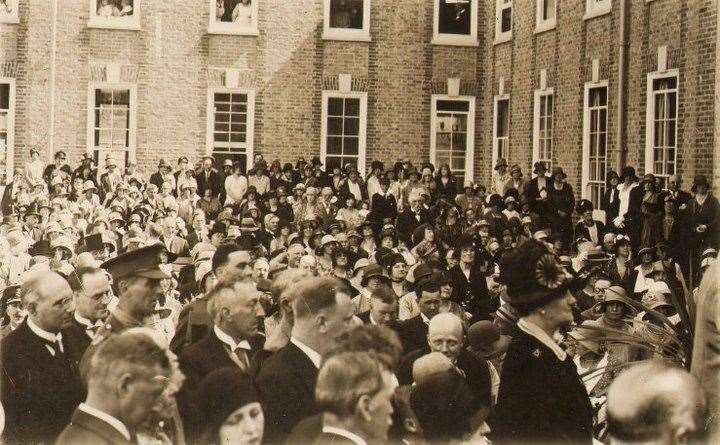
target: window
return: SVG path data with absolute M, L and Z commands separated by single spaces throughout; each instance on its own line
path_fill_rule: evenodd
M 554 29 L 556 25 L 556 10 L 557 0 L 537 0 L 536 5 L 536 27 L 535 31 L 536 33 Z
M 206 153 L 212 155 L 220 164 L 227 159 L 240 162 L 244 172 L 252 164 L 254 144 L 254 112 L 255 92 L 251 90 L 217 88 L 209 90 L 208 97 L 208 113 L 206 149 Z
M 479 44 L 477 36 L 478 6 L 478 0 L 435 0 L 434 6 L 433 44 L 465 46 L 476 46 Z
M 583 19 L 589 19 L 603 15 L 604 15 L 610 12 L 612 8 L 611 5 L 611 0 L 586 0 L 586 11 Z
M 494 113 L 493 138 L 493 145 L 492 162 L 494 166 L 499 158 L 508 159 L 509 149 L 509 126 L 510 122 L 509 95 L 495 96 Z
M 96 28 L 126 29 L 135 30 L 140 30 L 139 13 L 141 0 L 89 0 L 89 5 L 90 9 L 88 26 Z
M 361 92 L 342 93 L 335 91 L 323 91 L 322 97 L 321 157 L 327 171 L 331 171 L 335 167 L 342 167 L 348 164 L 353 164 L 362 175 L 365 169 L 367 109 L 367 93 Z
M 448 164 L 456 179 L 468 181 L 473 179 L 474 146 L 475 97 L 464 96 L 451 98 L 441 95 L 433 95 L 431 103 L 431 159 L 434 165 L 439 168 L 442 164 Z
M 208 0 L 210 8 L 208 33 L 216 34 L 258 35 L 258 4 L 259 0 Z
M 9 180 L 12 175 L 13 170 L 14 148 L 14 130 L 15 86 L 15 80 L 8 78 L 0 78 L 0 164 L 5 164 L 5 170 Z
M 648 75 L 646 140 L 645 171 L 653 173 L 663 181 L 669 176 L 677 173 L 677 128 L 678 106 L 678 78 L 677 69 L 662 74 L 652 73 Z
M 554 109 L 554 97 L 552 87 L 545 90 L 536 90 L 534 104 L 533 145 L 533 162 L 542 161 L 549 169 L 552 165 L 553 149 Z
M 500 43 L 508 41 L 512 38 L 512 0 L 496 0 L 496 15 L 495 38 L 495 43 Z
M 132 85 L 99 83 L 90 85 L 89 91 L 88 124 L 88 152 L 93 154 L 96 161 L 110 156 L 120 165 L 127 165 L 128 161 L 135 159 L 136 119 L 136 87 Z
M 0 0 L 0 23 L 13 24 L 19 23 L 18 6 L 18 0 Z
M 582 196 L 592 202 L 595 208 L 599 208 L 601 198 L 605 190 L 607 162 L 607 130 L 608 94 L 607 81 L 600 84 L 586 84 L 585 90 L 584 107 L 583 167 L 583 185 Z
M 323 39 L 332 40 L 347 40 L 370 41 L 369 23 L 370 19 L 370 0 L 324 0 L 324 20 Z

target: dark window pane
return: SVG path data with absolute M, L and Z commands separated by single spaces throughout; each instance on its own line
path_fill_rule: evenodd
M 246 114 L 242 113 L 233 113 L 235 114 L 231 114 L 231 122 L 236 123 L 241 123 L 245 124 L 247 120 L 247 118 Z
M 466 148 L 466 143 L 467 139 L 465 133 L 457 133 L 452 135 L 452 146 L 453 150 L 460 150 L 464 152 Z
M 330 27 L 333 28 L 359 29 L 363 29 L 363 0 L 330 0 Z
M 677 88 L 677 78 L 673 76 L 673 77 L 664 78 L 658 79 L 653 80 L 653 89 L 657 91 L 658 90 L 673 89 Z
M 247 95 L 245 94 L 232 94 L 232 102 L 236 103 L 240 102 L 245 103 L 247 102 Z
M 439 9 L 439 24 L 438 29 L 439 33 L 470 35 L 471 29 L 471 0 L 440 0 Z
M 245 142 L 246 140 L 246 134 L 244 133 L 231 133 L 230 136 L 230 141 L 233 142 Z
M 343 116 L 343 99 L 339 98 L 328 98 L 328 115 L 335 116 Z
M 512 8 L 510 7 L 502 10 L 501 17 L 501 32 L 507 32 L 511 31 L 512 21 Z
M 228 130 L 228 124 L 226 123 L 216 122 L 214 125 L 214 130 L 218 132 L 227 132 Z
M 335 167 L 342 168 L 341 162 L 341 158 L 340 157 L 332 156 L 326 156 L 325 162 L 326 166 L 325 170 L 328 171 L 332 171 Z
M 345 99 L 345 113 L 344 111 L 345 116 L 360 116 L 360 99 Z
M 345 137 L 343 145 L 343 154 L 348 155 L 348 154 L 353 155 L 357 155 L 358 153 L 359 141 L 357 137 Z
M 216 111 L 226 112 L 230 111 L 230 104 L 228 103 L 216 103 L 215 108 Z
M 469 112 L 469 101 L 459 101 L 439 100 L 436 104 L 437 111 L 448 111 Z
M 227 113 L 215 113 L 215 121 L 218 122 L 229 122 L 230 120 L 230 115 Z
M 342 137 L 336 137 L 328 136 L 326 143 L 326 152 L 329 154 L 342 154 Z
M 343 123 L 343 119 L 338 117 L 328 117 L 327 135 L 342 135 Z
M 8 84 L 0 84 L 0 109 L 9 109 L 9 105 L 10 85 Z
M 219 142 L 228 142 L 229 140 L 229 134 L 227 133 L 215 133 L 214 136 L 214 141 Z
M 233 103 L 231 109 L 234 112 L 240 112 L 245 113 L 247 110 L 247 105 L 244 103 Z
M 345 121 L 344 128 L 344 135 L 359 135 L 359 118 L 345 118 L 344 123 Z
M 229 102 L 230 100 L 230 94 L 228 93 L 215 93 L 214 96 L 216 102 L 222 101 L 223 102 Z
M 234 132 L 246 132 L 246 125 L 243 123 L 238 124 L 234 123 L 231 126 L 231 131 Z
M 548 20 L 554 17 L 555 13 L 555 0 L 544 0 L 543 3 L 543 20 Z

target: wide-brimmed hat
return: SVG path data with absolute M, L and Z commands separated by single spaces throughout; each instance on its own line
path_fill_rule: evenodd
M 694 180 L 691 189 L 692 192 L 696 192 L 697 187 L 699 186 L 703 186 L 707 189 L 709 190 L 711 188 L 708 180 L 706 176 L 704 175 L 699 175 L 694 178 Z
M 52 255 L 51 249 L 51 245 L 49 240 L 41 240 L 36 242 L 29 248 L 28 253 L 32 256 L 42 256 L 51 257 Z
M 615 285 L 607 288 L 604 292 L 604 299 L 599 305 L 603 312 L 607 303 L 612 302 L 619 302 L 626 306 L 630 312 L 633 316 L 637 311 L 635 306 L 628 297 L 625 289 L 620 286 Z
M 381 278 L 385 281 L 390 282 L 390 278 L 386 274 L 382 266 L 375 263 L 371 263 L 364 267 L 363 272 L 363 276 L 360 284 L 364 287 L 367 286 L 369 279 L 373 277 Z
M 501 207 L 503 206 L 503 198 L 498 194 L 490 194 L 486 199 L 486 203 L 488 207 L 496 206 Z
M 468 329 L 467 335 L 469 346 L 473 352 L 479 354 L 485 359 L 489 359 L 501 355 L 507 351 L 511 341 L 511 337 L 506 335 L 502 335 L 499 330 L 491 321 L 485 320 L 481 320 L 471 325 Z
M 596 330 L 583 327 L 586 326 L 593 326 L 593 324 L 585 322 L 585 323 L 568 332 L 568 336 L 574 339 L 583 346 L 592 352 L 599 353 L 601 350 L 601 345 L 598 340 L 600 336 L 598 334 Z
M 582 214 L 588 211 L 593 211 L 593 205 L 591 201 L 587 199 L 583 199 L 578 202 L 576 209 L 577 214 Z
M 645 254 L 651 254 L 656 257 L 656 250 L 654 246 L 645 246 L 640 249 L 638 253 L 638 258 L 642 258 Z
M 499 170 L 501 166 L 502 167 L 507 167 L 508 164 L 506 159 L 502 158 L 498 159 L 495 166 L 494 165 L 494 170 Z
M 555 176 L 560 175 L 561 175 L 563 179 L 567 178 L 567 176 L 564 172 L 562 168 L 558 166 L 552 168 L 551 178 L 555 179 Z
M 240 230 L 244 232 L 248 232 L 260 230 L 260 228 L 257 224 L 253 218 L 247 217 L 243 217 L 240 222 Z
M 521 167 L 517 164 L 513 164 L 511 168 L 510 169 L 510 173 L 511 175 L 516 172 L 520 173 L 520 177 L 522 177 L 523 176 Z
M 83 189 L 84 192 L 92 190 L 97 190 L 97 188 L 94 183 L 94 182 L 90 180 L 87 180 L 84 182 Z

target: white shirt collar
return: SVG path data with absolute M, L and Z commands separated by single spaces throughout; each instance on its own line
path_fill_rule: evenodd
M 422 320 L 425 324 L 429 324 L 430 320 L 424 313 L 420 312 L 420 315 Z
M 315 367 L 319 369 L 322 361 L 322 356 L 314 350 L 297 339 L 291 336 L 290 341 L 292 343 L 300 349 L 311 361 Z
M 82 316 L 76 311 L 74 313 L 74 317 L 76 321 L 87 328 L 93 328 L 97 325 L 102 323 L 101 321 L 94 323 L 89 319 Z
M 128 429 L 121 421 L 114 417 L 104 412 L 90 406 L 85 403 L 81 403 L 78 407 L 78 409 L 86 413 L 103 421 L 108 424 L 114 428 L 125 437 L 126 440 L 131 441 L 131 435 Z
M 238 348 L 246 350 L 251 350 L 251 346 L 247 340 L 242 340 L 236 343 L 232 337 L 225 333 L 215 324 L 213 327 L 214 332 L 218 339 L 230 347 L 233 352 L 237 350 Z
M 373 319 L 372 314 L 373 313 L 369 313 L 369 319 L 371 324 L 373 325 L 377 325 L 377 322 Z
M 50 342 L 60 342 L 62 339 L 62 334 L 60 333 L 54 334 L 45 330 L 41 328 L 36 324 L 28 317 L 27 322 L 29 328 L 34 334 L 43 339 Z
M 322 432 L 334 434 L 345 438 L 351 441 L 356 445 L 367 445 L 367 443 L 364 439 L 357 435 L 347 430 L 330 426 L 323 426 Z
M 567 353 L 544 331 L 539 327 L 525 318 L 524 317 L 519 319 L 517 324 L 518 328 L 536 339 L 541 343 L 549 348 L 557 357 L 560 361 L 564 361 L 567 357 Z

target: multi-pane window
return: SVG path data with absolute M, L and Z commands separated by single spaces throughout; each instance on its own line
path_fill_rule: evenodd
M 537 91 L 535 98 L 534 129 L 534 146 L 533 161 L 543 161 L 548 168 L 552 163 L 553 148 L 554 110 L 554 96 L 552 92 L 547 92 Z
M 587 172 L 587 196 L 596 208 L 598 208 L 606 185 L 607 151 L 607 133 L 608 91 L 606 86 L 588 88 L 586 117 L 588 121 L 585 137 L 587 138 L 586 144 Z
M 472 99 L 455 100 L 433 97 L 433 132 L 431 142 L 431 151 L 434 155 L 433 162 L 438 167 L 447 163 L 456 178 L 461 179 L 471 180 L 473 176 L 472 167 L 472 156 L 474 136 L 472 131 L 474 119 L 474 104 Z
M 93 130 L 93 148 L 96 161 L 109 155 L 122 165 L 126 164 L 129 159 L 131 144 L 131 90 L 126 88 L 103 87 L 94 89 Z
M 493 160 L 502 159 L 500 158 L 507 159 L 509 150 L 509 98 L 497 98 L 495 104 L 494 129 L 494 146 Z
M 556 10 L 557 0 L 537 0 L 536 7 L 536 32 L 539 32 L 554 28 L 556 25 Z
M 496 42 L 508 41 L 512 35 L 512 12 L 513 0 L 496 0 L 496 15 L 495 38 Z
M 211 10 L 210 15 L 210 22 L 208 31 L 211 33 L 224 34 L 234 34 L 257 35 L 257 30 L 258 0 L 205 0 L 209 1 Z
M 14 117 L 13 102 L 14 86 L 9 82 L 0 82 L 0 164 L 5 164 L 7 174 L 11 176 L 12 169 Z
M 341 95 L 324 94 L 323 119 L 323 153 L 325 166 L 327 171 L 331 171 L 335 167 L 343 167 L 350 164 L 356 167 L 361 173 L 364 169 L 365 155 L 365 132 L 367 105 L 365 93 Z
M 434 0 L 434 16 L 433 39 L 432 43 L 442 45 L 475 46 L 478 44 L 477 35 L 477 24 L 478 0 Z
M 211 118 L 212 126 L 211 130 L 212 136 L 210 150 L 218 163 L 227 159 L 240 162 L 243 170 L 247 167 L 248 156 L 252 156 L 252 149 L 253 115 L 253 105 L 254 99 L 251 92 L 234 90 L 225 91 L 211 91 Z
M 369 40 L 370 0 L 324 0 L 325 18 L 324 23 L 323 38 L 327 39 L 348 40 Z
M 139 18 L 140 0 L 89 0 L 90 6 L 89 23 L 87 24 L 91 27 L 127 29 L 139 29 L 140 25 Z
M 676 174 L 677 140 L 678 89 L 678 80 L 677 76 L 650 79 L 652 83 L 648 106 L 648 113 L 652 118 L 652 126 L 648 129 L 652 132 L 650 140 L 652 144 L 652 172 L 664 180 L 668 176 Z

